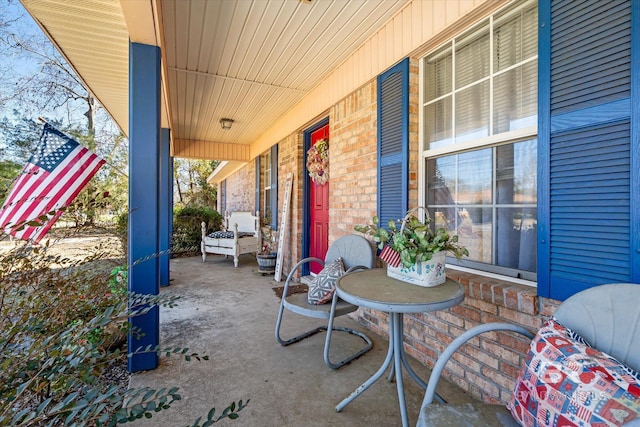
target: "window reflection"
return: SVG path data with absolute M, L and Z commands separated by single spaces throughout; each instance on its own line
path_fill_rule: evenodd
M 537 199 L 536 194 L 536 139 L 427 160 L 427 204 L 435 227 L 444 227 L 458 235 L 461 243 L 469 249 L 469 260 L 529 272 L 536 272 Z

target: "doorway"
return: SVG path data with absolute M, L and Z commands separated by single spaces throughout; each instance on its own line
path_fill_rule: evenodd
M 306 247 L 305 256 L 316 257 L 323 260 L 328 249 L 329 225 L 329 182 L 319 184 L 313 181 L 309 176 L 306 166 L 306 152 L 319 141 L 324 139 L 329 140 L 329 127 L 328 118 L 314 127 L 305 132 L 305 155 L 304 159 L 305 171 L 305 183 L 304 188 L 306 189 L 305 206 L 306 216 L 307 221 L 305 244 Z M 312 273 L 318 273 L 323 267 L 316 263 L 311 263 L 309 268 Z

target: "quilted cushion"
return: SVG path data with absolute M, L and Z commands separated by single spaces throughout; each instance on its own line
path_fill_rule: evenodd
M 215 231 L 217 232 L 213 232 L 208 235 L 209 238 L 234 238 L 234 232 L 232 231 Z M 252 236 L 254 234 L 247 232 L 238 232 L 238 237 L 240 238 L 248 236 Z
M 640 417 L 640 376 L 635 372 L 612 357 L 589 346 L 577 335 L 563 326 L 554 319 L 549 319 L 540 329 L 531 344 L 525 365 L 516 383 L 514 392 L 508 407 L 514 417 L 522 426 L 620 426 Z
M 325 265 L 323 269 L 319 272 L 309 286 L 308 295 L 308 300 L 309 304 L 323 304 L 332 300 L 335 289 L 337 279 L 345 272 L 342 258 L 337 258 L 336 260 Z

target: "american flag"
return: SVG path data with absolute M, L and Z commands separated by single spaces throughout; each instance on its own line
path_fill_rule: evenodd
M 106 161 L 46 123 L 36 152 L 29 160 L 15 182 L 0 211 L 0 227 L 13 236 L 20 239 L 38 243 L 62 214 L 63 208 L 67 207 Z M 47 219 L 40 219 L 45 214 Z
M 381 252 L 380 251 L 379 257 L 388 264 L 395 268 L 399 266 L 401 260 L 400 255 L 396 250 L 392 249 L 390 245 L 385 245 Z

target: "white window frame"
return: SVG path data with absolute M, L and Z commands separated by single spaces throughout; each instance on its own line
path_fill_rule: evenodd
M 418 205 L 427 207 L 426 192 L 426 164 L 428 159 L 438 157 L 453 155 L 509 143 L 515 143 L 538 137 L 537 123 L 536 125 L 456 144 L 455 139 L 455 95 L 471 85 L 458 88 L 452 87 L 451 137 L 452 143 L 444 147 L 432 149 L 425 148 L 425 139 L 424 112 L 426 104 L 442 99 L 441 96 L 424 103 L 424 83 L 425 79 L 424 60 L 434 53 L 445 48 L 447 44 L 451 47 L 454 60 L 452 67 L 452 78 L 455 83 L 455 42 L 475 31 L 480 31 L 484 26 L 489 25 L 490 48 L 490 71 L 489 76 L 475 81 L 471 84 L 476 84 L 481 81 L 489 80 L 489 131 L 493 133 L 494 89 L 494 81 L 496 77 L 516 67 L 531 61 L 538 61 L 538 54 L 532 57 L 494 73 L 494 17 L 513 5 L 512 2 L 459 33 L 447 42 L 440 45 L 419 58 L 419 90 L 418 163 Z M 450 268 L 536 287 L 536 282 L 476 269 L 447 264 Z M 533 4 L 537 4 L 537 0 L 529 0 L 513 10 L 514 13 Z

